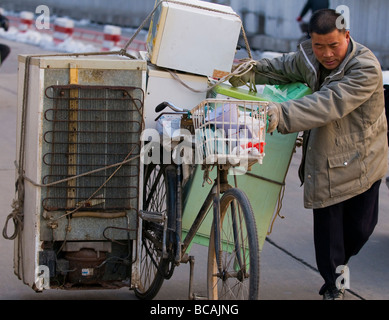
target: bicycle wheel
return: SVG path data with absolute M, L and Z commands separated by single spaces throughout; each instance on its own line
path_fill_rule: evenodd
M 255 220 L 251 205 L 247 197 L 244 192 L 233 187 L 225 192 L 220 201 L 220 229 L 221 247 L 217 249 L 219 245 L 215 243 L 215 231 L 212 227 L 209 244 L 207 282 L 209 299 L 218 300 L 256 300 L 259 296 L 259 271 L 260 267 L 259 260 L 259 248 L 257 232 Z M 216 250 L 219 250 L 219 261 L 217 261 Z
M 138 288 L 135 289 L 135 294 L 139 299 L 149 300 L 154 298 L 160 290 L 164 280 L 170 269 L 169 259 L 164 259 L 162 256 L 163 230 L 163 224 L 149 221 L 142 221 L 142 243 L 140 253 L 140 279 Z M 143 210 L 148 212 L 165 213 L 169 214 L 170 210 L 174 209 L 174 202 L 175 170 L 174 166 L 169 166 L 151 164 L 145 167 L 143 202 Z M 170 249 L 169 243 L 166 249 Z

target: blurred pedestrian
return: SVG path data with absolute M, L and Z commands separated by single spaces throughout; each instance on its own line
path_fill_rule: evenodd
M 312 14 L 318 10 L 324 9 L 328 9 L 329 7 L 329 0 L 307 0 L 307 1 L 302 10 L 300 14 L 296 19 L 299 23 L 301 32 L 304 34 L 299 38 L 298 43 L 299 44 L 305 41 L 306 40 L 310 39 L 310 36 L 308 30 L 308 23 L 304 21 L 303 22 L 303 18 L 310 10 Z
M 0 64 L 2 64 L 9 54 L 10 52 L 10 47 L 4 44 L 0 44 Z M 8 31 L 9 26 L 9 22 L 8 18 L 3 15 L 0 14 L 0 28 L 5 29 L 3 30 Z
M 297 18 L 297 21 L 300 22 L 302 21 L 304 16 L 311 10 L 312 14 L 318 10 L 324 9 L 328 9 L 329 7 L 329 0 L 307 0 L 307 1 L 302 10 L 300 14 Z

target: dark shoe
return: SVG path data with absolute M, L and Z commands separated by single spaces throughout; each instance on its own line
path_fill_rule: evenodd
M 339 289 L 335 287 L 333 287 L 326 290 L 323 295 L 323 300 L 344 300 L 344 289 Z
M 389 189 L 389 176 L 387 177 L 386 178 L 386 184 Z

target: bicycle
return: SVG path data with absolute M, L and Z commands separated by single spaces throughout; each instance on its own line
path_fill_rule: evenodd
M 235 170 L 243 163 L 247 168 L 263 160 L 266 130 L 266 110 L 267 102 L 252 101 L 207 99 L 190 111 L 178 108 L 165 101 L 155 108 L 157 113 L 168 107 L 172 109 L 173 113 L 182 115 L 181 123 L 183 128 L 190 129 L 192 140 L 191 148 L 197 152 L 204 174 L 204 181 L 210 182 L 209 173 L 212 167 L 217 167 L 217 176 L 212 187 L 184 239 L 182 239 L 182 205 L 183 189 L 182 164 L 151 163 L 145 166 L 144 183 L 143 209 L 140 213 L 142 220 L 142 244 L 140 254 L 141 268 L 140 273 L 141 285 L 134 292 L 139 299 L 153 299 L 158 292 L 164 280 L 171 277 L 175 267 L 182 263 L 190 262 L 189 299 L 201 299 L 192 292 L 194 257 L 189 257 L 186 252 L 202 222 L 212 207 L 213 219 L 209 242 L 207 274 L 207 299 L 259 299 L 259 249 L 256 225 L 252 207 L 249 200 L 244 192 L 228 183 L 228 170 Z M 148 150 L 154 150 L 151 144 Z

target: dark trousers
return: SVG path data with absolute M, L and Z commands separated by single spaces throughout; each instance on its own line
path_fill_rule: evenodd
M 326 289 L 331 286 L 335 286 L 336 280 L 339 275 L 335 273 L 337 267 L 341 265 L 346 265 L 351 257 L 357 254 L 369 238 L 373 232 L 378 220 L 379 188 L 382 180 L 379 180 L 367 191 L 341 203 L 324 208 L 313 210 L 314 216 L 314 240 L 316 255 L 316 260 L 319 271 L 325 282 L 319 293 L 323 294 Z

